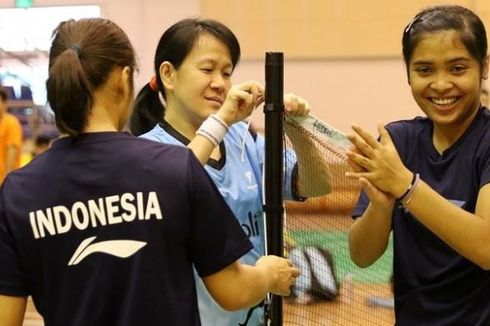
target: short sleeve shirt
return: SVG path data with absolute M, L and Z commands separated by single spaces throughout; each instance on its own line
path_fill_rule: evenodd
M 457 253 L 422 224 L 400 205 L 396 204 L 393 213 L 392 221 L 394 252 L 395 310 L 397 325 L 490 325 L 490 301 L 488 297 L 490 290 L 490 272 L 482 269 Z M 404 165 L 414 173 L 419 173 L 422 180 L 449 201 L 470 213 L 474 213 L 478 194 L 481 188 L 490 182 L 490 111 L 481 107 L 476 118 L 457 142 L 441 154 L 437 152 L 432 143 L 432 122 L 426 118 L 418 118 L 391 123 L 387 127 Z M 363 192 L 353 213 L 354 217 L 362 215 L 368 204 L 368 198 Z
M 203 276 L 214 274 L 235 261 L 253 247 L 218 191 L 193 154 L 185 148 L 160 144 L 121 133 L 95 133 L 81 135 L 77 140 L 70 137 L 55 141 L 49 150 L 35 158 L 31 163 L 8 176 L 0 192 L 0 294 L 14 296 L 32 295 L 36 307 L 44 318 L 46 326 L 61 325 L 200 325 L 192 265 Z

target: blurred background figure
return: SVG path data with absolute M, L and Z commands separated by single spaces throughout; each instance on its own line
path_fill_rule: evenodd
M 47 134 L 42 134 L 34 138 L 32 145 L 32 150 L 24 150 L 21 156 L 20 167 L 24 166 L 37 156 L 47 150 L 50 146 L 55 137 L 53 137 Z
M 36 138 L 34 142 L 34 147 L 32 151 L 32 156 L 33 158 L 38 155 L 42 153 L 49 148 L 52 141 L 51 137 L 47 135 L 41 135 L 37 137 Z
M 0 87 L 0 185 L 8 173 L 20 166 L 20 159 L 22 144 L 22 128 L 16 117 L 7 112 L 7 101 L 8 97 L 6 92 Z

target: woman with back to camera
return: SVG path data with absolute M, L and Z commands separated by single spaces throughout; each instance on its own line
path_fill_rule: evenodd
M 379 142 L 361 127 L 353 126 L 354 134 L 349 137 L 356 147 L 348 154 L 357 171 L 347 174 L 363 183 L 364 191 L 353 214 L 356 219 L 350 232 L 349 241 L 351 257 L 361 267 L 369 266 L 381 256 L 387 247 L 390 232 L 393 230 L 395 315 L 397 325 L 490 325 L 490 112 L 480 104 L 480 92 L 483 80 L 488 78 L 488 62 L 486 33 L 483 23 L 471 10 L 458 6 L 437 6 L 420 11 L 406 28 L 403 35 L 403 54 L 412 95 L 426 116 L 378 126 L 380 137 Z
M 236 260 L 251 248 L 251 244 L 216 188 L 192 153 L 183 147 L 165 146 L 121 132 L 128 119 L 133 95 L 133 74 L 136 67 L 133 49 L 126 34 L 115 24 L 105 19 L 96 18 L 62 22 L 55 31 L 49 56 L 48 100 L 55 113 L 56 123 L 63 136 L 25 167 L 9 175 L 0 190 L 0 322 L 2 326 L 21 325 L 28 295 L 32 295 L 34 303 L 46 326 L 58 325 L 85 326 L 104 325 L 200 325 L 193 271 L 194 265 L 215 300 L 228 309 L 239 309 L 257 304 L 268 291 L 286 296 L 298 273 L 286 259 L 272 256 L 263 257 L 253 266 L 243 265 Z M 228 103 L 230 111 L 233 104 L 240 103 L 243 110 L 251 110 L 255 104 L 247 98 Z
M 248 264 L 254 264 L 259 257 L 264 254 L 264 220 L 262 202 L 262 169 L 264 158 L 264 138 L 247 129 L 247 124 L 241 121 L 250 115 L 250 110 L 230 110 L 226 103 L 240 96 L 251 96 L 251 86 L 259 96 L 251 101 L 262 101 L 264 90 L 262 86 L 254 82 L 246 82 L 232 86 L 231 78 L 240 57 L 240 46 L 235 36 L 229 28 L 214 19 L 182 19 L 164 32 L 157 46 L 154 61 L 155 77 L 138 93 L 131 122 L 131 129 L 134 134 L 163 143 L 186 146 L 194 152 L 218 188 L 255 247 L 240 260 Z M 309 138 L 285 127 L 296 152 L 298 165 L 294 155 L 287 155 L 288 166 L 284 185 L 286 198 L 293 199 L 323 195 L 329 191 L 329 175 L 313 146 Z M 240 324 L 257 325 L 263 322 L 263 309 L 245 310 L 229 313 L 220 308 L 209 295 L 202 285 L 198 284 L 199 308 L 203 325 L 236 325 Z M 305 100 L 293 94 L 286 94 L 285 99 L 285 109 L 288 115 L 308 115 L 309 105 Z M 165 107 L 160 100 L 159 95 L 165 100 Z

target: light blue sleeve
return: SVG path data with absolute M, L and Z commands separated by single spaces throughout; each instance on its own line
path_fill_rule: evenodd
M 163 140 L 159 139 L 158 134 L 158 130 L 160 130 L 161 129 L 158 124 L 154 127 L 154 128 L 147 132 L 138 136 L 138 137 L 147 139 L 158 142 L 164 142 Z

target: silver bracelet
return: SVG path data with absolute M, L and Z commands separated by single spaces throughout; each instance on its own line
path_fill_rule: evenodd
M 410 185 L 407 192 L 399 199 L 398 199 L 403 205 L 407 205 L 410 203 L 412 195 L 420 182 L 421 181 L 420 176 L 417 172 L 414 176 L 414 180 L 413 181 Z

